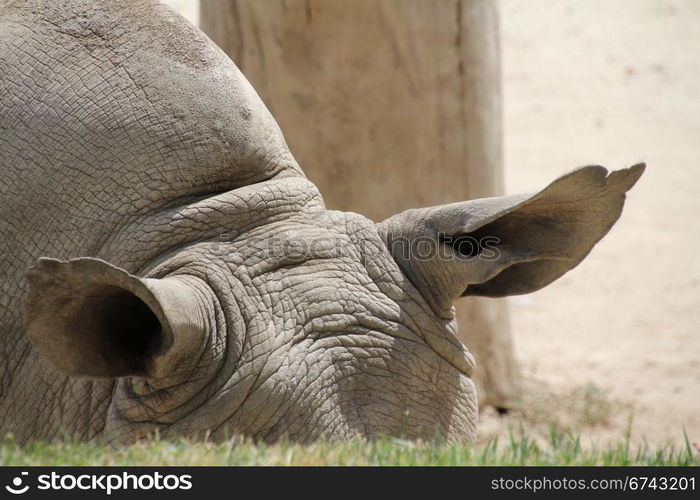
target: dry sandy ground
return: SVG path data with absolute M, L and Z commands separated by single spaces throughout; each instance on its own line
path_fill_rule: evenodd
M 482 417 L 482 437 L 501 434 L 524 418 L 525 429 L 544 434 L 547 420 L 577 426 L 584 440 L 621 437 L 632 413 L 632 436 L 659 444 L 672 441 L 680 444 L 684 425 L 691 440 L 700 442 L 700 257 L 700 30 L 700 2 L 652 0 L 531 0 L 501 0 L 504 69 L 505 151 L 508 192 L 534 191 L 572 167 L 594 163 L 617 169 L 644 160 L 648 171 L 630 195 L 621 220 L 578 268 L 541 292 L 512 300 L 512 319 L 517 355 L 527 380 L 523 409 L 503 418 L 488 410 Z M 189 18 L 196 19 L 196 4 L 190 0 L 173 0 Z
M 506 183 L 509 192 L 536 189 L 568 167 L 594 163 L 617 169 L 642 160 L 649 164 L 646 173 L 629 196 L 621 220 L 580 266 L 554 284 L 534 294 L 511 301 L 517 355 L 525 369 L 561 389 L 590 381 L 609 390 L 612 396 L 633 403 L 633 434 L 657 442 L 681 440 L 683 424 L 692 440 L 700 441 L 700 198 L 700 2 L 648 0 L 531 1 L 503 0 L 501 4 L 504 65 Z M 604 425 L 585 434 L 611 431 Z M 627 419 L 614 419 L 616 427 Z

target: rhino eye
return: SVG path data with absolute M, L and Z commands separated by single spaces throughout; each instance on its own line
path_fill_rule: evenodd
M 482 239 L 475 235 L 470 233 L 457 237 L 442 236 L 440 241 L 452 247 L 454 251 L 459 257 L 472 258 L 479 256 L 483 249 Z
M 477 257 L 482 249 L 480 245 L 479 240 L 471 236 L 463 236 L 456 239 L 453 247 L 461 256 L 468 257 Z

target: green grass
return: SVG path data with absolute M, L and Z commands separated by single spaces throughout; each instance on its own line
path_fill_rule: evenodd
M 385 437 L 371 441 L 323 442 L 305 446 L 287 443 L 269 445 L 238 439 L 234 439 L 221 443 L 185 441 L 164 441 L 153 439 L 128 446 L 108 446 L 97 442 L 75 443 L 67 441 L 36 442 L 20 447 L 9 437 L 0 443 L 0 465 L 263 465 L 680 465 L 700 465 L 700 456 L 686 438 L 684 447 L 652 447 L 646 444 L 634 447 L 630 445 L 629 435 L 612 445 L 599 447 L 592 443 L 584 444 L 579 436 L 571 432 L 560 432 L 552 425 L 548 444 L 538 444 L 521 431 L 511 433 L 508 439 L 500 442 L 496 439 L 475 447 L 459 444 L 447 444 L 439 440 L 418 443 L 390 437 Z

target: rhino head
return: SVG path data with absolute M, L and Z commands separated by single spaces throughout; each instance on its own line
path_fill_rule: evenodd
M 109 124 L 111 135 L 137 127 L 138 144 L 154 144 L 155 154 L 133 168 L 149 179 L 157 179 L 166 194 L 174 183 L 180 191 L 193 179 L 218 177 L 211 190 L 156 203 L 136 202 L 118 237 L 96 250 L 58 259 L 43 256 L 27 271 L 26 333 L 39 354 L 66 375 L 113 383 L 104 431 L 110 439 L 129 441 L 156 431 L 165 436 L 207 434 L 218 439 L 235 433 L 271 441 L 283 437 L 299 441 L 385 434 L 471 440 L 476 436 L 477 398 L 470 376 L 474 359 L 456 337 L 453 302 L 466 295 L 497 297 L 536 291 L 576 266 L 619 218 L 627 192 L 643 172 L 643 164 L 609 174 L 602 166 L 584 167 L 558 179 L 538 193 L 467 201 L 406 211 L 377 224 L 358 214 L 327 210 L 318 191 L 296 165 L 271 117 L 235 67 L 209 40 L 161 6 L 98 2 L 100 10 L 93 19 L 114 18 L 120 40 L 130 39 L 127 19 L 139 24 L 138 42 L 129 50 L 120 42 L 100 56 L 133 51 L 119 66 L 131 70 L 121 86 L 107 81 L 109 90 L 78 95 L 85 109 L 105 98 L 118 104 Z M 104 160 L 119 155 L 111 141 L 94 141 Z M 188 153 L 196 148 L 206 149 L 206 161 L 188 165 Z M 113 198 L 133 199 L 133 189 L 109 191 Z M 165 112 L 177 127 L 163 131 L 164 118 L 151 118 Z M 83 5 L 78 29 L 92 21 Z M 95 120 L 89 119 L 81 134 L 95 134 Z M 159 71 L 159 61 L 178 61 L 166 72 Z M 117 175 L 126 162 L 107 162 Z M 104 28 L 97 45 L 110 38 L 111 28 Z M 149 120 L 130 120 L 146 108 Z M 200 53 L 192 58 L 185 53 L 193 45 Z M 90 193 L 104 193 L 105 186 L 92 187 Z M 129 85 L 149 90 L 135 94 Z M 76 26 L 74 16 L 63 28 Z
M 405 212 L 377 224 L 357 214 L 326 210 L 309 181 L 264 183 L 204 200 L 185 209 L 193 217 L 207 218 L 207 211 L 226 211 L 232 228 L 214 241 L 197 241 L 174 250 L 138 276 L 93 257 L 63 261 L 42 258 L 27 274 L 31 286 L 26 325 L 32 344 L 60 370 L 70 376 L 119 378 L 107 425 L 108 435 L 125 441 L 159 429 L 162 435 L 209 431 L 213 437 L 238 433 L 271 440 L 284 437 L 305 441 L 323 437 L 350 437 L 354 435 L 402 434 L 414 437 L 442 436 L 473 440 L 476 432 L 477 400 L 470 374 L 475 362 L 456 336 L 453 302 L 466 294 L 494 297 L 531 292 L 545 286 L 578 264 L 619 217 L 625 194 L 644 169 L 639 165 L 607 175 L 603 167 L 585 167 L 557 180 L 538 194 L 477 200 Z

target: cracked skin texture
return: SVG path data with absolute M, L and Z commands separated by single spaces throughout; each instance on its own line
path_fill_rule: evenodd
M 206 435 L 219 439 L 236 434 L 271 441 L 285 437 L 296 441 L 384 434 L 475 440 L 478 402 L 470 377 L 474 360 L 454 335 L 457 328 L 451 303 L 471 289 L 493 295 L 540 288 L 576 265 L 619 217 L 625 193 L 641 174 L 641 166 L 609 175 L 601 166 L 576 171 L 535 196 L 448 205 L 403 213 L 378 225 L 360 215 L 326 210 L 319 192 L 294 161 L 273 118 L 235 65 L 204 35 L 166 7 L 150 1 L 0 1 L 0 319 L 0 434 L 13 433 L 21 442 L 65 436 L 127 443 L 156 431 L 163 437 Z M 502 261 L 466 264 L 413 262 L 387 248 L 395 238 L 435 237 L 445 230 L 456 236 L 483 228 L 501 231 L 510 245 L 526 230 L 530 249 L 509 245 Z
M 438 428 L 451 437 L 473 437 L 476 411 L 472 382 L 420 341 L 424 334 L 415 324 L 403 325 L 401 307 L 408 306 L 425 315 L 385 273 L 404 280 L 386 254 L 362 267 L 352 242 L 378 238 L 373 223 L 356 215 L 326 212 L 317 189 L 304 178 L 272 117 L 235 65 L 201 33 L 166 7 L 152 2 L 1 2 L 0 9 L 0 163 L 5 181 L 0 187 L 0 356 L 0 433 L 12 432 L 19 440 L 56 437 L 64 433 L 81 438 L 134 439 L 158 428 L 163 435 L 209 431 L 215 436 L 238 433 L 261 438 L 291 437 L 304 441 L 324 435 L 340 437 L 400 431 L 408 412 L 414 434 L 434 432 Z M 95 380 L 63 376 L 32 347 L 24 332 L 21 310 L 28 293 L 24 272 L 42 255 L 64 260 L 92 256 L 141 276 L 192 275 L 216 284 L 206 292 L 231 307 L 208 318 L 220 328 L 208 333 L 201 365 L 193 367 L 188 379 L 153 380 L 134 377 Z M 240 265 L 258 255 L 246 242 L 252 236 L 278 235 L 278 230 L 343 237 L 350 243 L 344 254 L 324 256 L 290 267 Z M 234 231 L 240 233 L 217 254 L 207 242 Z

